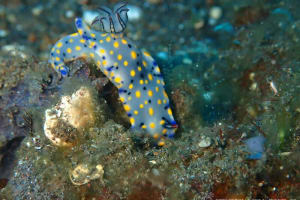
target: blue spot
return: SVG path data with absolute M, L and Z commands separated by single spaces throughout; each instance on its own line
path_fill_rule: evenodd
M 168 109 L 170 107 L 168 103 L 164 108 L 164 109 Z
M 90 39 L 92 39 L 86 35 L 82 35 L 82 38 L 88 41 Z
M 130 113 L 127 114 L 129 118 L 130 117 L 133 115 Z
M 157 66 L 157 64 L 155 60 L 153 63 L 154 66 Z
M 102 58 L 104 61 L 106 59 L 104 55 Z
M 66 68 L 61 69 L 59 71 L 61 72 L 62 76 L 66 76 L 68 72 L 67 72 Z
M 173 137 L 174 139 L 175 133 L 171 133 L 167 135 L 167 137 L 172 139 Z
M 97 46 L 95 45 L 93 47 L 95 51 L 97 48 Z
M 82 27 L 82 22 L 79 18 L 76 22 L 77 27 L 80 28 Z
M 114 66 L 110 66 L 112 67 L 108 67 L 107 70 L 110 71 L 112 70 Z
M 171 125 L 177 125 L 176 121 L 172 120 L 174 121 L 171 121 Z
M 119 91 L 119 93 L 127 93 L 127 90 L 120 88 Z

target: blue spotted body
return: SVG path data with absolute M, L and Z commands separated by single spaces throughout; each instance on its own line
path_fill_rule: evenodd
M 177 128 L 177 125 L 172 114 L 172 111 L 169 105 L 169 100 L 164 88 L 164 82 L 158 66 L 149 53 L 139 50 L 133 42 L 120 34 L 101 32 L 90 29 L 79 17 L 74 21 L 78 32 L 62 38 L 52 48 L 49 61 L 54 69 L 64 77 L 68 75 L 69 70 L 65 63 L 66 61 L 75 59 L 79 57 L 88 57 L 94 60 L 98 69 L 102 71 L 119 90 L 119 97 L 134 129 L 139 131 L 148 133 L 158 140 L 158 145 L 164 145 L 164 136 L 173 137 Z

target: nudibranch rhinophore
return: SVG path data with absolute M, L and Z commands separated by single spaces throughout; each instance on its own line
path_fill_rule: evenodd
M 119 97 L 134 129 L 143 132 L 149 133 L 155 139 L 159 141 L 157 145 L 164 146 L 164 137 L 172 138 L 178 126 L 174 119 L 167 94 L 164 87 L 165 84 L 159 67 L 148 52 L 139 50 L 134 43 L 122 34 L 125 28 L 128 20 L 127 13 L 128 12 L 127 3 L 119 3 L 111 10 L 106 7 L 99 8 L 100 14 L 91 24 L 100 23 L 101 31 L 93 30 L 88 27 L 80 18 L 76 18 L 75 23 L 78 32 L 62 38 L 56 43 L 52 49 L 49 61 L 54 69 L 64 77 L 69 75 L 69 70 L 64 62 L 81 57 L 90 57 L 95 61 L 97 68 L 101 70 L 119 90 Z

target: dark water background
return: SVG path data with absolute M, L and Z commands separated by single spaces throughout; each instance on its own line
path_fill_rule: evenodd
M 180 127 L 173 140 L 168 140 L 163 148 L 159 148 L 148 138 L 142 138 L 128 130 L 128 120 L 120 104 L 116 90 L 95 67 L 91 61 L 80 59 L 69 64 L 80 71 L 66 80 L 53 83 L 58 77 L 47 63 L 50 50 L 58 39 L 75 31 L 74 17 L 83 17 L 87 22 L 97 15 L 96 8 L 100 5 L 112 6 L 118 1 L 74 0 L 59 1 L 17 0 L 0 0 L 0 199 L 221 199 L 243 199 L 247 198 L 266 199 L 296 199 L 300 197 L 299 167 L 300 109 L 300 0 L 245 0 L 241 1 L 227 0 L 161 0 L 129 1 L 129 21 L 125 33 L 130 38 L 140 47 L 148 50 L 161 68 L 175 117 Z M 71 94 L 83 85 L 91 89 L 100 108 L 95 125 L 89 128 L 72 148 L 55 147 L 44 135 L 43 127 L 45 110 L 57 104 L 62 96 Z M 100 163 L 104 170 L 104 176 L 79 186 L 72 184 L 69 174 L 80 164 L 87 164 L 91 168 Z

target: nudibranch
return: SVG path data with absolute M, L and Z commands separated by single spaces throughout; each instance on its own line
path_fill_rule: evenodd
M 52 48 L 49 61 L 55 70 L 64 77 L 68 76 L 69 72 L 69 68 L 65 65 L 65 62 L 80 57 L 89 57 L 94 60 L 98 69 L 102 71 L 119 90 L 119 98 L 129 118 L 132 128 L 140 132 L 150 134 L 154 139 L 158 140 L 158 146 L 164 145 L 164 137 L 172 138 L 178 126 L 174 119 L 167 94 L 165 90 L 163 78 L 158 65 L 148 52 L 139 50 L 133 42 L 122 34 L 125 28 L 128 20 L 126 3 L 119 3 L 111 10 L 106 7 L 99 7 L 100 15 L 94 19 L 93 24 L 99 23 L 101 31 L 91 29 L 85 24 L 81 18 L 76 18 L 75 21 L 77 32 L 62 38 Z

